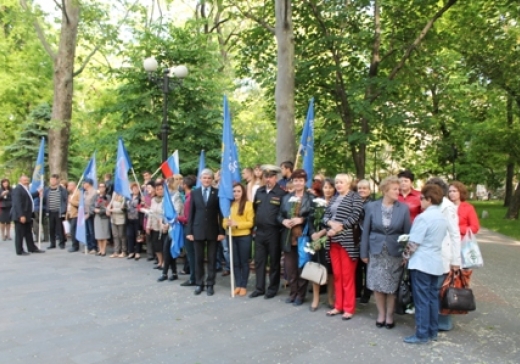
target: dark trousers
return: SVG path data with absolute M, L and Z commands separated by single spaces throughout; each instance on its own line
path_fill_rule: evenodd
M 33 221 L 29 220 L 24 224 L 18 221 L 15 221 L 15 246 L 16 254 L 20 255 L 23 251 L 23 240 L 25 239 L 26 243 L 27 251 L 32 252 L 38 250 L 34 243 L 33 237 L 32 226 L 32 222 Z
M 216 270 L 217 246 L 219 242 L 215 240 L 206 240 L 208 241 L 194 240 L 195 264 L 195 271 L 196 285 L 200 286 L 204 286 L 204 277 L 205 273 L 204 268 L 204 252 L 206 247 L 207 253 L 207 274 L 206 285 L 211 286 L 215 285 Z
M 367 268 L 367 264 L 359 260 L 358 263 L 356 270 L 356 296 L 357 298 L 364 297 L 368 299 L 371 295 L 372 291 L 366 287 Z
M 185 238 L 185 243 L 184 247 L 186 251 L 186 259 L 188 260 L 190 276 L 189 280 L 194 283 L 196 282 L 195 269 L 196 271 L 195 265 L 196 267 L 194 242 L 189 240 Z
M 280 283 L 280 260 L 281 254 L 280 237 L 280 233 L 279 229 L 274 229 L 270 228 L 266 229 L 259 228 L 256 233 L 255 240 L 255 260 L 256 282 L 256 291 L 265 292 L 266 281 L 265 281 L 267 260 L 270 260 L 269 285 L 267 291 L 269 293 L 276 294 L 278 291 Z
M 284 254 L 285 272 L 287 276 L 290 289 L 289 297 L 293 299 L 298 298 L 302 300 L 305 298 L 306 293 L 308 285 L 308 281 L 300 277 L 302 269 L 298 269 L 299 261 L 298 246 L 291 246 L 290 252 L 285 251 Z
M 173 275 L 177 275 L 177 270 L 176 259 L 172 257 L 171 252 L 171 245 L 172 241 L 170 237 L 169 238 L 168 233 L 166 233 L 166 239 L 164 239 L 163 246 L 163 258 L 164 262 L 163 267 L 163 275 L 167 275 L 168 274 L 168 270 L 171 269 Z
M 416 337 L 420 339 L 428 339 L 437 336 L 438 332 L 439 298 L 439 288 L 438 284 L 439 276 L 432 275 L 415 269 L 410 269 L 410 275 L 412 283 L 412 292 L 415 308 L 416 333 Z
M 95 238 L 94 229 L 94 216 L 92 216 L 85 220 L 86 232 L 87 248 L 89 251 L 93 250 L 97 250 L 97 243 Z
M 56 240 L 58 239 L 60 246 L 65 246 L 66 239 L 65 239 L 62 222 L 61 216 L 59 211 L 50 211 L 49 214 L 49 226 L 50 246 L 56 246 Z
M 252 246 L 252 238 L 250 234 L 245 236 L 236 236 L 232 237 L 233 257 L 233 263 L 235 283 L 236 287 L 245 288 L 247 287 L 248 280 L 250 271 L 249 264 L 249 259 L 251 254 Z M 229 242 L 230 237 L 228 235 L 226 238 Z
M 72 248 L 75 249 L 79 249 L 79 243 L 77 239 L 76 238 L 77 220 L 77 216 L 76 218 L 71 218 L 68 220 L 70 225 L 70 232 L 72 243 Z
M 153 247 L 152 237 L 151 234 L 146 234 L 146 247 L 147 257 L 149 258 L 153 258 L 155 257 L 155 253 Z
M 48 218 L 47 216 L 44 212 L 41 217 L 42 219 L 42 224 L 41 228 L 43 235 L 43 240 L 41 241 L 45 242 L 49 241 L 49 229 Z M 39 222 L 40 214 L 39 210 L 34 212 L 34 217 L 32 225 L 32 228 L 37 241 L 38 241 L 38 234 L 40 233 L 40 229 Z
M 141 252 L 141 243 L 137 243 L 137 236 L 141 226 L 139 220 L 132 220 L 128 219 L 126 224 L 127 246 L 127 250 L 130 255 L 135 253 L 140 254 Z

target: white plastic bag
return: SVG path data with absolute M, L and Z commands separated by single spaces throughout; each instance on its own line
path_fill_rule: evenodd
M 461 242 L 461 250 L 462 268 L 467 269 L 471 269 L 483 267 L 484 264 L 482 255 L 480 250 L 475 236 L 470 229 L 468 230 L 466 235 L 463 238 Z

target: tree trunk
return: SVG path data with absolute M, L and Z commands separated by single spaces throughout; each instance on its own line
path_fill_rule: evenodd
M 516 189 L 514 196 L 513 196 L 507 212 L 506 217 L 508 219 L 518 219 L 519 215 L 520 205 L 520 183 L 518 183 Z
M 508 161 L 506 173 L 505 190 L 504 207 L 509 207 L 510 205 L 513 193 L 513 188 L 514 170 L 515 166 L 512 155 L 509 155 L 509 159 Z M 508 129 L 512 128 L 513 120 L 513 98 L 509 95 L 507 99 L 506 111 L 507 125 Z
M 294 84 L 295 80 L 294 61 L 294 41 L 293 32 L 291 0 L 275 0 L 275 15 L 276 19 L 275 34 L 277 42 L 277 78 L 275 92 L 277 133 L 276 146 L 276 156 L 277 164 L 287 160 L 294 161 L 296 153 L 295 131 L 294 120 Z
M 54 91 L 51 126 L 49 132 L 49 165 L 51 174 L 58 174 L 63 178 L 67 178 L 68 154 L 69 140 L 71 125 L 73 90 L 73 80 L 75 53 L 76 48 L 80 8 L 78 2 L 74 0 L 65 0 L 65 6 L 62 10 L 62 20 L 59 46 L 54 63 Z

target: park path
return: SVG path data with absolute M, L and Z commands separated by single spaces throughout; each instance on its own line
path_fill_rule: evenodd
M 441 333 L 438 342 L 419 346 L 410 346 L 403 343 L 402 338 L 413 333 L 414 324 L 412 315 L 397 316 L 394 330 L 375 328 L 376 310 L 373 302 L 359 307 L 356 316 L 350 321 L 326 317 L 324 304 L 315 314 L 308 311 L 308 302 L 297 308 L 284 304 L 287 292 L 282 290 L 273 300 L 241 298 L 231 298 L 229 294 L 229 278 L 218 277 L 215 296 L 193 296 L 191 288 L 179 287 L 180 281 L 156 283 L 157 273 L 146 260 L 134 261 L 72 254 L 59 249 L 25 257 L 15 256 L 13 242 L 0 242 L 0 363 L 76 364 L 153 363 L 321 363 L 437 363 L 441 361 L 453 363 L 520 363 L 520 321 L 520 243 L 496 233 L 483 229 L 478 238 L 485 261 L 485 267 L 474 271 L 472 282 L 477 300 L 477 311 L 455 318 L 455 329 L 448 333 Z

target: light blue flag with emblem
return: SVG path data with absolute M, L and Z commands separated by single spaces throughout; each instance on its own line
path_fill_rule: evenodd
M 202 170 L 206 168 L 205 156 L 205 152 L 203 149 L 200 154 L 199 160 L 198 171 L 197 177 L 196 188 L 200 188 L 201 187 L 201 183 L 200 179 Z
M 300 144 L 299 151 L 303 158 L 303 162 L 302 167 L 307 174 L 307 186 L 309 189 L 312 185 L 313 174 L 314 152 L 314 97 L 310 101 L 310 102 L 305 123 L 303 130 Z
M 183 227 L 180 223 L 177 218 L 177 213 L 174 208 L 173 203 L 166 182 L 163 187 L 164 191 L 163 204 L 163 210 L 164 218 L 165 222 L 169 224 L 169 234 L 172 241 L 171 243 L 170 250 L 171 254 L 174 259 L 179 257 L 181 249 L 184 245 L 184 238 Z
M 78 208 L 78 213 L 76 231 L 75 236 L 76 240 L 80 242 L 85 245 L 86 245 L 86 227 L 85 214 L 84 197 L 84 193 L 81 189 L 75 192 L 80 194 L 80 200 Z
M 130 190 L 130 185 L 128 177 L 128 172 L 131 167 L 131 163 L 127 152 L 124 146 L 122 138 L 118 138 L 118 147 L 117 151 L 116 164 L 114 176 L 114 192 L 128 199 L 132 198 Z
M 44 175 L 44 164 L 45 140 L 42 136 L 35 167 L 33 172 L 30 190 L 31 193 L 35 193 L 41 186 L 43 189 L 42 182 L 42 178 Z
M 218 192 L 220 208 L 224 217 L 230 217 L 230 211 L 231 201 L 233 201 L 233 184 L 240 182 L 241 178 L 238 156 L 237 150 L 233 135 L 231 123 L 231 117 L 228 104 L 227 97 L 224 96 L 223 108 L 224 114 L 224 120 L 222 141 L 223 147 L 221 162 L 221 168 L 220 173 L 221 177 L 219 185 L 219 192 Z
M 92 179 L 93 183 L 93 187 L 97 190 L 98 186 L 97 172 L 96 163 L 96 153 L 95 151 L 83 173 L 83 177 L 84 179 L 88 178 Z

